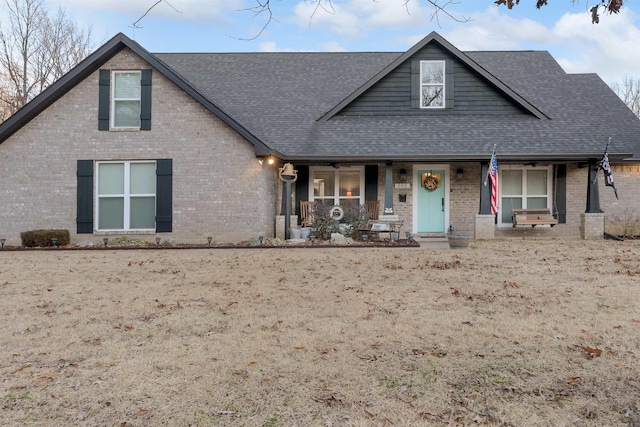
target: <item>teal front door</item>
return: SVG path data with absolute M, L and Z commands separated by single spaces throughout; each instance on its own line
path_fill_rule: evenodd
M 417 208 L 416 212 L 417 218 L 417 233 L 441 233 L 445 232 L 445 170 L 417 170 L 417 181 L 418 185 L 417 192 Z

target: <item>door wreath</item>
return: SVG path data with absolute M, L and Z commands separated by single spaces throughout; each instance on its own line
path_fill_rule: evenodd
M 440 181 L 437 175 L 431 174 L 424 174 L 423 179 L 422 185 L 426 190 L 431 191 L 435 191 L 436 189 L 440 187 Z
M 344 209 L 339 205 L 335 205 L 330 209 L 329 214 L 331 219 L 339 221 L 339 220 L 343 219 L 344 215 Z

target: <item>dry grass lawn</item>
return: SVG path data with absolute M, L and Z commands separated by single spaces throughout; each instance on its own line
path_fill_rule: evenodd
M 500 240 L 478 243 L 468 249 L 439 251 L 399 248 L 234 249 L 37 251 L 0 251 L 0 417 L 2 426 L 257 426 L 261 427 L 354 426 L 640 426 L 640 241 L 578 241 Z

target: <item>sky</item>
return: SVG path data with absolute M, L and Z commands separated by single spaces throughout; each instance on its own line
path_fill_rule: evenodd
M 315 0 L 272 0 L 273 20 L 262 30 L 268 19 L 266 14 L 257 15 L 249 9 L 256 5 L 256 0 L 45 0 L 50 8 L 63 7 L 69 17 L 82 27 L 91 27 L 96 48 L 120 31 L 154 53 L 177 52 L 351 51 L 356 52 L 379 51 L 404 52 L 432 31 L 437 32 L 462 51 L 483 50 L 548 50 L 568 73 L 596 73 L 608 84 L 620 82 L 625 78 L 640 79 L 640 3 L 635 0 L 626 0 L 620 15 L 601 14 L 600 24 L 592 24 L 588 9 L 600 0 L 549 0 L 549 5 L 537 10 L 534 0 L 523 0 L 511 10 L 495 4 L 493 0 L 437 0 L 456 20 L 442 13 L 433 18 L 434 6 L 425 0 L 322 0 L 324 7 L 315 9 Z

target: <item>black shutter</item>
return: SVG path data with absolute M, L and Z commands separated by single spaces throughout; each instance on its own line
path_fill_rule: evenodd
M 491 214 L 491 184 L 484 185 L 485 182 L 489 183 L 488 176 L 489 163 L 490 162 L 486 161 L 481 162 L 480 187 L 480 199 L 479 214 L 483 215 L 487 215 Z
M 365 201 L 373 201 L 378 200 L 378 165 L 365 165 Z
M 566 211 L 567 193 L 566 188 L 567 164 L 560 164 L 556 166 L 556 180 L 555 189 L 556 193 L 555 196 L 556 204 L 555 209 L 557 213 L 557 218 L 559 223 L 566 223 Z
M 305 165 L 301 165 L 297 167 L 297 179 L 295 185 L 296 198 L 295 199 L 295 206 L 293 207 L 293 211 L 300 219 L 300 201 L 308 201 L 310 173 L 309 170 L 309 166 Z
M 152 79 L 152 69 L 143 69 L 141 72 L 141 116 L 140 114 L 141 125 L 140 130 L 151 130 L 151 101 Z
M 172 159 L 156 159 L 156 166 L 156 232 L 172 232 Z
M 93 160 L 77 160 L 77 234 L 82 234 L 93 233 L 93 172 L 94 164 Z
M 445 63 L 445 108 L 450 109 L 454 108 L 454 60 L 446 60 Z
M 106 69 L 101 69 L 99 72 L 99 94 L 98 117 L 98 130 L 103 131 L 108 131 L 110 126 L 109 116 L 110 110 L 110 70 Z
M 411 63 L 411 108 L 420 109 L 420 60 L 413 60 Z

